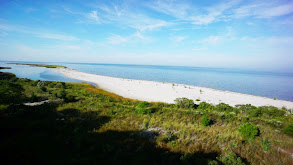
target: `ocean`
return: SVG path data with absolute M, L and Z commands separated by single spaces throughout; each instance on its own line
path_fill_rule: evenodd
M 236 92 L 272 98 L 276 97 L 278 99 L 293 101 L 293 73 L 268 72 L 239 69 L 218 68 L 196 67 L 174 66 L 164 66 L 142 65 L 111 64 L 98 64 L 76 63 L 45 63 L 54 65 L 53 64 L 66 66 L 70 68 L 85 72 L 107 76 L 133 79 L 146 80 L 192 85 Z M 56 81 L 73 82 L 80 82 L 79 80 L 71 79 L 64 77 L 59 73 L 53 72 L 49 68 L 25 66 L 21 65 L 5 64 L 7 62 L 1 62 L 0 65 L 12 67 L 12 69 L 5 69 L 0 71 L 5 72 L 10 72 L 16 74 L 16 76 L 23 78 L 28 78 L 34 80 Z M 33 62 L 22 62 L 25 63 L 35 63 Z

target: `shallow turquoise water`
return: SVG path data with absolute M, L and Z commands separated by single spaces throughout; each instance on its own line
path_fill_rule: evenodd
M 199 86 L 217 89 L 237 92 L 268 97 L 293 101 L 293 73 L 284 73 L 264 72 L 249 70 L 218 68 L 187 67 L 165 66 L 135 65 L 103 64 L 95 64 L 51 63 L 46 64 L 54 64 L 63 65 L 76 70 L 102 75 L 124 78 L 147 80 L 165 82 L 176 83 Z M 77 81 L 71 79 L 65 78 L 60 74 L 51 71 L 47 68 L 41 68 L 25 66 L 16 66 L 18 67 L 11 70 L 4 70 L 6 71 L 14 73 L 18 76 L 34 79 L 58 81 Z
M 28 78 L 34 80 L 53 81 L 73 82 L 81 82 L 80 80 L 72 79 L 62 76 L 62 74 L 55 72 L 51 71 L 51 69 L 43 67 L 34 67 L 22 65 L 16 65 L 10 64 L 0 63 L 0 66 L 5 67 L 10 67 L 13 69 L 1 69 L 0 71 L 3 72 L 7 72 L 14 73 L 17 77 L 22 78 Z

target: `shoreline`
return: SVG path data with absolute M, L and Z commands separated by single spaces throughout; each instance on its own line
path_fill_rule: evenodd
M 164 82 L 130 79 L 105 76 L 83 72 L 68 68 L 55 68 L 51 70 L 62 74 L 62 75 L 66 77 L 84 81 L 91 82 L 97 85 L 97 87 L 116 94 L 121 96 L 127 98 L 135 99 L 144 101 L 157 102 L 174 103 L 175 98 L 184 97 L 194 100 L 195 103 L 198 104 L 204 101 L 208 103 L 214 104 L 225 103 L 234 106 L 238 104 L 250 104 L 256 106 L 274 106 L 280 108 L 284 107 L 289 109 L 293 108 L 293 102 L 289 101 L 281 100 L 275 100 L 271 98 L 240 93 L 209 88 L 189 85 L 179 84 Z

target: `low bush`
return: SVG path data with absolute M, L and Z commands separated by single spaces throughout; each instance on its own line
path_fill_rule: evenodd
M 249 104 L 245 104 L 247 105 L 236 105 L 237 109 L 241 111 L 243 113 L 247 113 L 249 116 L 254 117 L 259 117 L 263 116 L 270 117 L 279 117 L 284 116 L 284 115 L 286 112 L 286 110 L 281 110 L 275 107 L 271 106 L 266 106 L 256 107 Z
M 30 82 L 31 86 L 37 86 L 37 84 L 41 81 L 39 80 L 33 80 Z
M 193 100 L 183 97 L 184 98 L 177 98 L 174 100 L 178 107 L 179 106 L 181 108 L 193 108 L 195 105 Z
M 0 87 L 1 85 L 0 92 L 0 104 L 12 104 L 21 103 L 23 98 L 24 97 L 22 92 L 24 91 L 23 87 L 20 85 L 16 83 L 10 82 L 6 80 L 0 80 Z
M 44 87 L 48 85 L 48 82 L 42 81 L 38 81 L 37 85 L 35 85 L 39 88 L 40 88 Z
M 244 105 L 238 105 L 234 106 L 239 109 L 237 110 L 240 110 L 241 113 L 249 113 L 247 112 L 252 111 L 256 109 L 257 107 L 251 105 L 251 104 L 248 104 Z
M 281 110 L 276 107 L 272 106 L 263 106 L 265 107 L 261 107 L 259 108 L 263 108 L 263 114 L 267 116 L 268 117 L 279 117 L 284 116 L 286 112 L 285 110 Z
M 212 110 L 213 109 L 213 105 L 210 104 L 205 102 L 201 102 L 197 108 L 197 109 L 206 110 Z
M 30 102 L 37 102 L 38 101 L 38 97 L 36 96 L 34 92 L 31 94 L 30 100 L 29 98 Z
M 142 102 L 141 102 L 137 105 L 136 110 L 138 113 L 143 114 L 148 114 L 152 113 L 153 110 L 150 106 L 149 108 L 149 103 L 145 101 L 144 101 Z
M 40 87 L 40 90 L 44 92 L 48 91 L 47 90 L 47 88 L 43 86 L 44 87 Z
M 230 112 L 234 111 L 234 108 L 233 107 L 229 105 L 224 103 L 221 103 L 215 106 L 215 108 L 216 110 L 226 112 Z
M 67 85 L 63 82 L 57 82 L 55 86 L 57 88 L 63 88 Z
M 274 119 L 272 119 L 268 121 L 268 124 L 272 125 L 274 127 L 282 127 L 282 125 L 283 125 L 281 121 Z
M 225 165 L 245 165 L 245 164 L 240 157 L 239 157 L 234 153 L 229 153 L 229 154 L 223 157 L 218 158 L 220 162 L 224 164 Z
M 293 136 L 293 123 L 289 124 L 285 129 L 285 133 L 289 135 Z
M 61 90 L 58 94 L 58 98 L 65 99 L 66 97 L 66 91 L 65 90 Z
M 204 115 L 202 119 L 202 125 L 204 126 L 208 126 L 212 125 L 212 121 L 209 117 L 208 115 Z
M 236 113 L 235 112 L 231 112 L 227 113 L 221 112 L 222 113 L 218 113 L 220 114 L 218 115 L 221 120 L 227 121 L 231 121 L 235 120 Z
M 241 125 L 240 126 L 238 130 L 238 131 L 244 140 L 252 140 L 256 137 L 254 136 L 258 136 L 259 134 L 259 127 L 253 124 L 253 123 L 248 122 L 246 123 L 245 123 Z
M 261 108 L 255 108 L 257 109 L 252 109 L 248 111 L 248 115 L 252 117 L 261 117 L 263 114 L 263 109 Z
M 77 101 L 76 97 L 70 94 L 66 94 L 65 98 L 65 102 L 73 102 Z

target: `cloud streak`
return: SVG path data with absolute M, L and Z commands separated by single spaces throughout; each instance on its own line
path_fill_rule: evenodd
M 276 3 L 262 3 L 245 5 L 238 8 L 234 10 L 233 14 L 235 18 L 247 17 L 266 18 L 278 17 L 280 16 L 287 15 L 293 13 L 293 4 L 292 2 L 287 4 L 281 4 L 274 2 Z
M 89 18 L 94 20 L 98 22 L 99 22 L 99 18 L 97 12 L 98 11 L 91 11 L 88 15 Z
M 23 33 L 32 35 L 36 37 L 50 39 L 61 40 L 66 41 L 70 41 L 77 40 L 79 39 L 75 37 L 70 35 L 66 35 L 55 33 L 51 33 L 43 32 L 42 30 L 36 29 L 29 27 L 16 25 L 0 24 L 0 30 L 6 31 L 5 32 L 6 36 L 10 31 L 13 32 Z

